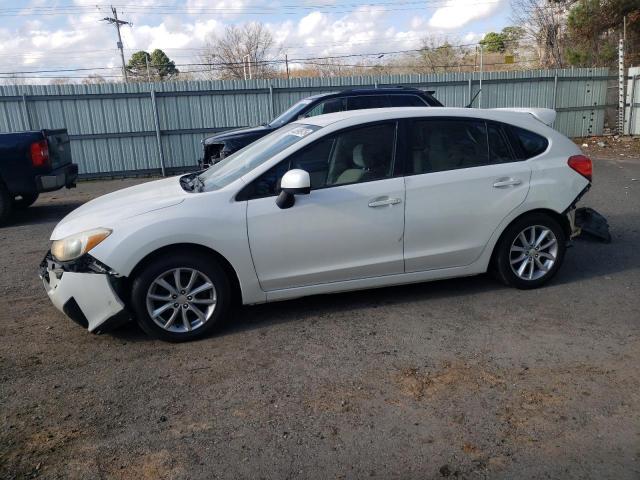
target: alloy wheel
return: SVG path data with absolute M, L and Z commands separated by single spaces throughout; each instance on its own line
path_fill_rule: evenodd
M 540 225 L 534 225 L 526 228 L 519 233 L 512 243 L 510 248 L 509 259 L 512 270 L 520 279 L 528 281 L 540 279 L 548 273 L 555 264 L 558 253 L 558 242 L 556 236 L 550 228 Z
M 215 310 L 217 302 L 217 292 L 214 284 L 207 275 L 198 270 L 190 268 L 175 268 L 160 274 L 149 286 L 146 297 L 146 305 L 149 316 L 156 324 L 165 330 L 175 333 L 185 333 L 198 329 L 210 320 Z

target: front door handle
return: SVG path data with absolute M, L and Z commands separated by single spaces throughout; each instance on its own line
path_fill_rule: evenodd
M 368 206 L 373 208 L 398 204 L 402 202 L 402 200 L 398 198 L 381 197 L 373 200 L 368 203 Z
M 521 184 L 522 184 L 522 180 L 513 178 L 499 178 L 501 179 L 497 179 L 493 185 L 494 188 L 503 188 L 513 186 L 517 186 Z

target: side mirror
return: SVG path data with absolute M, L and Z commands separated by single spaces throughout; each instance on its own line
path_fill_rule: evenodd
M 295 201 L 294 195 L 299 194 L 310 194 L 310 177 L 307 171 L 299 169 L 292 169 L 285 173 L 281 180 L 281 192 L 276 199 L 276 203 L 279 208 L 284 209 L 290 208 L 294 205 Z

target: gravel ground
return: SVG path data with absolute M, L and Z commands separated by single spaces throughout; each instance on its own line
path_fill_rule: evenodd
M 612 226 L 613 244 L 578 239 L 555 280 L 548 287 L 533 291 L 510 290 L 484 276 L 297 300 L 241 309 L 222 334 L 195 343 L 174 345 L 147 339 L 134 324 L 102 337 L 89 334 L 52 308 L 35 271 L 48 246 L 48 236 L 57 220 L 86 200 L 142 180 L 86 182 L 74 190 L 47 194 L 11 225 L 0 230 L 2 261 L 0 268 L 0 478 L 385 478 L 595 478 L 636 479 L 640 477 L 640 368 L 640 179 L 640 160 L 613 156 L 595 163 L 595 186 L 582 202 L 604 213 Z

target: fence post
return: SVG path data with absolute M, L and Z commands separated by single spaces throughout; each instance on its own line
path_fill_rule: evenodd
M 635 75 L 631 75 L 631 85 L 629 101 L 628 100 L 629 108 L 628 128 L 627 135 L 634 135 L 633 123 L 633 119 L 635 107 L 635 93 L 636 81 L 639 76 Z
M 21 95 L 22 99 L 23 115 L 23 120 L 26 127 L 26 130 L 31 130 L 32 128 L 31 122 L 27 105 L 26 94 Z
M 151 99 L 156 133 L 156 137 L 158 150 L 160 167 L 162 176 L 166 176 L 165 170 L 165 166 L 163 149 L 161 140 L 161 136 L 159 116 L 156 101 L 156 97 L 155 90 L 151 88 Z
M 554 77 L 553 100 L 552 98 L 553 104 L 552 102 L 552 107 L 555 111 L 557 104 L 557 92 L 558 82 L 558 78 L 557 71 Z
M 468 83 L 468 99 L 467 106 L 468 104 L 470 108 L 471 107 L 472 93 L 472 78 L 469 78 Z
M 270 119 L 273 119 L 274 117 L 274 100 L 273 91 L 273 87 L 270 83 L 269 87 L 270 105 Z

